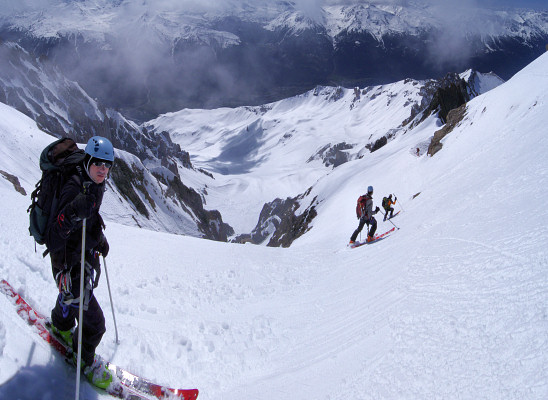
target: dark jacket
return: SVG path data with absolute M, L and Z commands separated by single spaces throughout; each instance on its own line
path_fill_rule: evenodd
M 48 232 L 48 248 L 51 254 L 52 265 L 54 273 L 67 267 L 70 268 L 80 264 L 82 243 L 82 231 L 83 221 L 77 217 L 73 201 L 79 193 L 84 191 L 84 183 L 89 182 L 87 193 L 95 195 L 95 201 L 92 214 L 86 221 L 86 252 L 89 256 L 94 248 L 99 244 L 102 238 L 103 221 L 99 213 L 99 209 L 101 205 L 105 188 L 104 182 L 100 184 L 94 183 L 85 171 L 83 165 L 80 166 L 82 174 L 76 173 L 68 179 L 61 189 L 58 208 L 59 211 Z

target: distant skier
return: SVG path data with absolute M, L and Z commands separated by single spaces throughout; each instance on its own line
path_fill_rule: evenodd
M 384 197 L 382 203 L 383 208 L 385 211 L 385 213 L 383 221 L 386 221 L 389 211 L 390 213 L 390 218 L 394 217 L 393 216 L 394 208 L 390 206 L 395 204 L 397 200 L 396 196 L 393 202 L 392 199 L 392 195 L 391 193 L 388 197 Z
M 380 211 L 379 207 L 376 207 L 375 211 L 373 211 L 373 187 L 369 186 L 366 194 L 359 197 L 358 202 L 356 209 L 357 216 L 359 219 L 359 225 L 352 235 L 350 239 L 350 244 L 354 244 L 358 235 L 362 230 L 366 223 L 369 229 L 367 238 L 367 242 L 372 241 L 377 227 L 377 222 L 373 215 Z
M 51 313 L 52 331 L 59 336 L 73 348 L 76 357 L 79 326 L 72 332 L 75 327 L 79 312 L 80 281 L 83 219 L 86 219 L 85 245 L 85 282 L 81 348 L 82 370 L 87 379 L 96 386 L 105 389 L 112 381 L 112 375 L 100 359 L 95 357 L 95 350 L 106 330 L 104 316 L 92 290 L 97 287 L 100 273 L 99 255 L 106 257 L 109 251 L 109 245 L 103 233 L 104 224 L 99 212 L 105 189 L 105 181 L 114 160 L 113 147 L 110 141 L 102 137 L 94 136 L 87 142 L 83 161 L 74 168 L 60 191 L 59 200 L 56 217 L 49 228 L 47 243 L 50 254 L 53 274 L 59 289 L 59 296 Z

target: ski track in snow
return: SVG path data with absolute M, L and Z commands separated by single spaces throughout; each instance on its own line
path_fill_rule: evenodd
M 418 247 L 434 250 L 440 254 L 417 255 L 411 258 L 406 272 L 404 309 L 390 316 L 390 351 L 373 365 L 366 364 L 360 372 L 349 378 L 340 395 L 328 397 L 332 399 L 360 398 L 366 399 L 387 398 L 423 398 L 426 393 L 435 394 L 435 398 L 541 398 L 548 392 L 546 360 L 545 356 L 547 317 L 547 303 L 531 305 L 531 299 L 548 299 L 546 271 L 548 261 L 544 253 L 530 254 L 540 243 L 530 242 L 529 256 L 517 255 L 483 243 L 451 238 L 440 238 L 441 246 L 432 246 L 428 243 L 418 243 Z M 506 248 L 519 247 L 520 239 L 506 238 L 500 246 Z M 452 376 L 455 380 L 447 380 L 445 376 Z M 454 246 L 455 241 L 465 245 Z M 470 383 L 463 387 L 462 381 Z

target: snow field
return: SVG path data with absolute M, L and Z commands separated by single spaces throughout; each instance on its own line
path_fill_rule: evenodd
M 547 140 L 544 127 L 548 125 L 546 54 L 507 83 L 469 102 L 467 116 L 443 142 L 444 148 L 433 157 L 415 157 L 410 151 L 439 128 L 433 119 L 367 157 L 344 164 L 316 182 L 311 194 L 320 200 L 312 229 L 288 249 L 221 243 L 118 225 L 114 213 L 107 215 L 107 235 L 111 248 L 107 261 L 121 342 L 116 346 L 104 274 L 96 295 L 104 311 L 108 329 L 97 351 L 120 366 L 165 385 L 200 389 L 199 400 L 273 399 L 282 398 L 338 400 L 349 399 L 545 399 L 548 395 L 548 259 L 546 252 L 548 217 L 544 200 L 548 192 Z M 9 301 L 0 295 L 0 398 L 57 399 L 60 386 L 70 397 L 75 374 L 20 320 Z M 48 260 L 34 252 L 27 228 L 28 197 L 15 192 L 12 185 L 1 179 L 0 231 L 0 274 L 41 312 L 48 315 L 56 296 Z M 385 240 L 355 249 L 345 247 L 358 222 L 354 215 L 355 200 L 369 184 L 375 185 L 375 205 L 388 193 L 395 193 L 404 209 L 393 221 L 400 229 Z M 0 169 L 16 171 L 28 193 L 37 178 L 15 162 L 14 149 L 35 159 L 48 138 L 22 121 L 2 128 Z M 82 392 L 84 399 L 109 398 L 84 384 Z M 378 214 L 379 234 L 393 227 Z M 14 129 L 19 133 L 17 143 L 7 134 Z M 10 119 L 14 112 L 2 107 L 1 113 Z M 245 185 L 245 173 L 238 179 Z M 251 197 L 248 204 L 259 202 Z

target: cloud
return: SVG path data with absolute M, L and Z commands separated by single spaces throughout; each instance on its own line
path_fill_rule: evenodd
M 466 68 L 470 59 L 473 55 L 475 51 L 472 40 L 481 32 L 485 32 L 485 24 L 487 23 L 481 11 L 483 5 L 481 1 L 475 0 L 460 0 L 458 3 L 451 0 L 439 0 L 429 5 L 428 10 L 432 16 L 438 23 L 438 30 L 432 34 L 428 43 L 428 61 L 435 64 L 441 69 L 448 68 Z
M 138 108 L 148 101 L 158 103 L 148 108 L 155 111 L 175 110 L 180 104 L 173 104 L 173 99 L 179 99 L 182 104 L 218 106 L 216 102 L 222 97 L 244 101 L 252 98 L 252 93 L 266 93 L 281 80 L 276 75 L 278 58 L 267 59 L 264 52 L 252 52 L 252 46 L 223 53 L 224 60 L 217 59 L 220 53 L 210 46 L 200 44 L 197 38 L 193 43 L 192 28 L 184 39 L 162 42 L 170 35 L 163 35 L 162 28 L 170 29 L 169 23 L 160 29 L 153 23 L 152 18 L 169 18 L 169 13 L 212 13 L 226 11 L 233 13 L 253 12 L 249 5 L 266 9 L 274 15 L 281 2 L 269 0 L 84 0 L 77 1 L 61 0 L 1 0 L 0 14 L 13 14 L 44 9 L 54 12 L 56 6 L 65 11 L 72 11 L 77 16 L 86 3 L 100 7 L 120 7 L 124 12 L 108 28 L 112 30 L 106 34 L 108 42 L 99 54 L 86 43 L 74 43 L 78 49 L 78 57 L 74 57 L 74 48 L 69 48 L 69 43 L 60 46 L 50 58 L 59 60 L 65 57 L 61 64 L 68 66 L 72 79 L 88 83 L 85 87 L 92 96 L 108 100 L 117 98 L 119 103 L 110 105 L 120 105 Z M 425 62 L 438 66 L 440 70 L 466 67 L 474 52 L 464 32 L 476 32 L 484 23 L 475 9 L 495 1 L 483 0 L 380 0 L 371 3 L 402 6 L 425 5 L 441 29 L 429 38 Z M 367 3 L 362 0 L 291 0 L 287 1 L 313 21 L 322 22 L 324 14 L 323 7 L 338 4 L 354 5 Z M 172 29 L 179 29 L 183 25 L 175 23 Z M 97 19 L 101 30 L 103 20 Z

